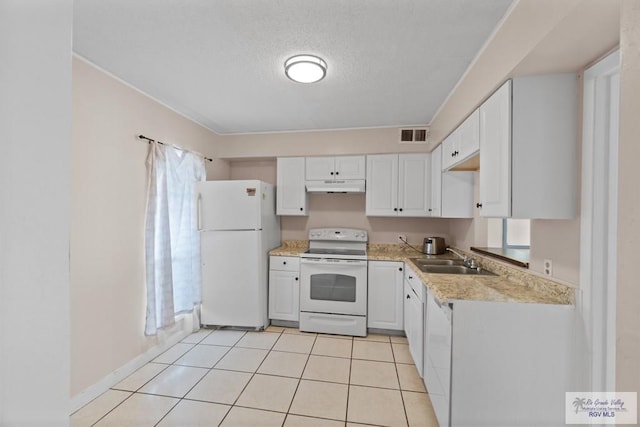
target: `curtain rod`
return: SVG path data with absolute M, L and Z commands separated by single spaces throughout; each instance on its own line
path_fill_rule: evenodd
M 148 143 L 157 142 L 158 144 L 171 146 L 179 150 L 185 151 L 187 152 L 191 152 L 200 156 L 204 159 L 208 161 L 213 162 L 213 159 L 205 156 L 201 154 L 184 148 L 169 144 L 156 140 L 147 137 L 141 134 L 136 137 L 141 140 L 146 140 Z

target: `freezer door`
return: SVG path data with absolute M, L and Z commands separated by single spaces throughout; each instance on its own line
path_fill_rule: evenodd
M 211 231 L 201 233 L 202 285 L 202 296 L 201 319 L 203 325 L 212 325 L 262 328 L 267 326 L 267 252 L 262 250 L 262 231 Z
M 197 222 L 199 231 L 216 230 L 256 230 L 262 228 L 261 208 L 263 195 L 262 182 L 255 180 L 241 181 L 205 181 L 196 183 L 197 211 Z

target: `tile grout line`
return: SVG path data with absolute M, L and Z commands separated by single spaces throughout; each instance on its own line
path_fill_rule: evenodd
M 355 341 L 352 336 L 351 354 L 350 357 L 349 367 L 349 371 L 347 381 L 348 381 L 347 388 L 346 408 L 345 411 L 345 427 L 349 421 L 348 412 L 349 414 L 349 402 L 351 387 L 351 376 L 353 360 L 353 354 L 355 345 Z
M 311 354 L 316 343 L 318 338 L 318 334 L 315 334 L 314 340 L 306 359 L 305 364 L 300 374 L 300 378 L 298 378 L 298 382 L 295 390 L 286 412 L 285 418 L 283 420 L 282 425 L 283 427 L 290 413 L 290 411 L 294 401 L 304 374 L 304 372 L 308 364 Z
M 251 373 L 251 376 L 234 401 L 230 406 L 229 410 L 227 412 L 218 425 L 219 427 L 225 421 L 231 411 L 232 411 L 240 397 L 244 392 L 249 384 L 253 379 L 257 373 L 258 370 L 262 365 L 270 353 L 271 353 L 272 349 L 280 338 L 281 338 L 285 331 L 280 331 L 279 336 L 274 343 L 267 352 L 262 360 L 253 373 Z M 241 340 L 238 340 L 232 348 L 235 348 L 235 345 Z M 256 408 L 249 408 L 252 409 L 258 409 Z M 242 407 L 241 405 L 237 407 Z
M 143 367 L 148 365 L 150 363 L 154 363 L 159 364 L 166 365 L 164 368 L 143 384 L 134 391 L 128 390 L 123 390 L 115 388 L 109 388 L 109 390 L 112 390 L 129 392 L 130 394 L 129 396 L 103 415 L 90 426 L 94 426 L 126 401 L 139 392 L 140 389 L 142 388 L 154 379 L 171 366 L 174 364 L 167 364 L 154 362 L 152 360 L 133 372 L 136 372 Z M 205 336 L 196 344 L 189 350 L 177 358 L 176 361 L 183 356 L 197 345 L 207 337 Z M 161 353 L 163 354 L 170 350 L 170 348 Z M 167 414 L 175 407 L 175 405 L 167 412 Z M 183 344 L 183 341 L 178 342 Z M 191 344 L 190 342 L 185 344 Z M 175 345 L 171 347 L 172 349 Z M 176 404 L 179 403 L 179 400 Z M 210 332 L 207 336 L 211 333 Z
M 391 342 L 391 348 L 394 361 L 394 369 L 395 369 L 398 382 L 399 392 L 402 404 L 406 422 L 406 425 L 409 426 L 409 422 L 408 415 L 405 402 L 404 400 L 404 396 L 402 392 L 402 386 L 400 381 L 400 377 L 397 366 L 396 357 L 393 344 Z
M 154 426 L 156 426 L 161 423 L 164 418 L 179 404 L 183 401 L 185 396 L 191 392 L 196 385 L 200 383 L 204 377 L 210 373 L 217 363 L 225 357 L 233 347 L 232 345 L 214 364 L 211 368 L 208 368 L 206 373 L 188 390 L 186 392 L 182 397 L 178 398 L 179 400 L 172 406 L 170 410 L 166 412 Z M 214 332 L 220 329 L 215 329 L 212 331 L 197 344 L 191 349 L 174 361 L 170 366 L 184 366 L 182 365 L 175 365 L 175 361 L 176 362 L 185 355 L 201 344 L 204 339 L 209 336 Z M 236 343 L 247 333 L 245 332 L 240 337 Z M 201 345 L 206 345 L 205 343 Z

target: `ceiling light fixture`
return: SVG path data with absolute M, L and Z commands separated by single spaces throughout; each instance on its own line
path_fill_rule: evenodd
M 286 60 L 284 66 L 287 77 L 294 81 L 301 83 L 313 83 L 321 80 L 326 76 L 327 66 L 326 62 L 317 56 L 304 54 L 306 55 L 296 55 Z

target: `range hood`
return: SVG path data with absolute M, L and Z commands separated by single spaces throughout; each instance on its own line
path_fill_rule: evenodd
M 312 180 L 310 181 L 305 181 L 306 191 L 310 193 L 365 193 L 365 180 Z

